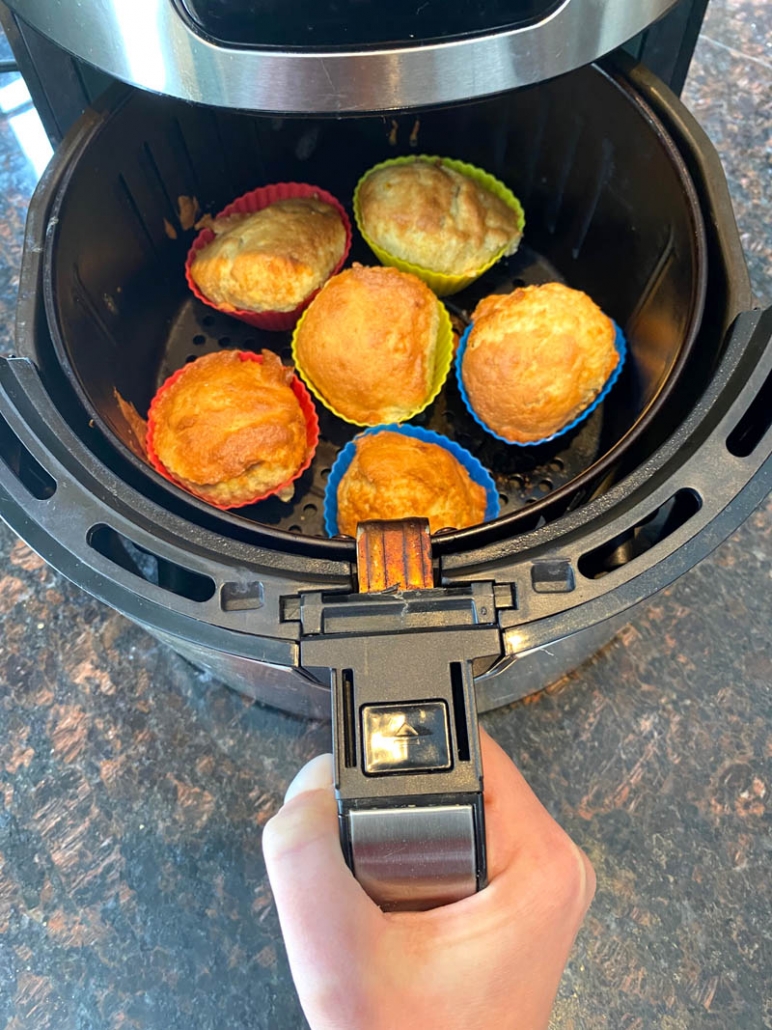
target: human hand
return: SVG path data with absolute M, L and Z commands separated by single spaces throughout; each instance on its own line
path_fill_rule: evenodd
M 340 846 L 331 755 L 319 756 L 302 769 L 288 790 L 283 809 L 264 827 L 263 848 L 293 976 L 303 1009 L 314 1030 L 545 1030 L 561 975 L 577 932 L 594 894 L 595 878 L 590 862 L 545 810 L 506 753 L 481 730 L 489 884 L 482 892 L 444 907 L 422 912 L 383 913 L 364 891 L 346 866 Z

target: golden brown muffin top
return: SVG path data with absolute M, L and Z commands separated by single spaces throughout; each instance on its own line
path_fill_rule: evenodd
M 389 267 L 364 267 L 356 264 L 329 280 L 311 304 L 297 333 L 295 347 L 298 364 L 328 405 L 343 415 L 361 424 L 401 421 L 425 401 L 432 387 L 439 322 L 439 302 L 430 289 L 416 277 Z
M 170 474 L 194 484 L 213 484 L 233 479 L 259 463 L 299 467 L 306 456 L 307 437 L 305 420 L 298 401 L 290 386 L 293 370 L 283 367 L 277 355 L 263 350 L 263 363 L 241 359 L 237 351 L 224 351 L 204 356 L 187 367 L 179 379 L 157 396 L 152 413 L 154 450 Z
M 252 311 L 293 311 L 327 279 L 343 256 L 346 243 L 346 229 L 337 210 L 324 201 L 310 197 L 280 200 L 253 214 L 236 214 L 215 220 L 210 224 L 216 238 L 196 253 L 190 269 L 193 280 L 208 299 L 226 310 L 242 309 Z
M 484 521 L 486 506 L 486 490 L 474 482 L 462 464 L 444 447 L 391 431 L 385 431 L 361 436 L 356 441 L 356 454 L 338 486 L 338 531 L 355 537 L 358 523 L 374 519 L 428 518 L 432 533 L 447 527 L 464 528 Z
M 503 437 L 516 442 L 537 441 L 559 430 L 586 408 L 598 394 L 618 362 L 614 324 L 586 294 L 557 283 L 519 288 L 508 295 L 493 295 L 481 300 L 473 314 L 473 327 L 468 338 L 462 368 L 464 386 L 474 410 L 489 427 Z
M 359 209 L 363 227 L 374 242 L 396 257 L 431 271 L 453 275 L 471 274 L 486 264 L 505 247 L 505 253 L 514 253 L 521 238 L 517 213 L 481 184 L 436 160 L 417 159 L 408 164 L 392 165 L 374 171 L 366 177 L 359 190 Z

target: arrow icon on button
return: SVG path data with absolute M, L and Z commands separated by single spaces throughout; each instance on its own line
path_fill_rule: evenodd
M 432 731 L 424 726 L 414 727 L 405 721 L 399 729 L 389 736 L 397 738 L 406 738 L 432 735 Z

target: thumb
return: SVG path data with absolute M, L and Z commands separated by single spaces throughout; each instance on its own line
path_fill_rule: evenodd
M 383 915 L 356 881 L 345 862 L 340 844 L 337 805 L 334 794 L 332 756 L 328 754 L 315 758 L 300 771 L 288 789 L 283 807 L 266 825 L 263 832 L 263 851 L 294 979 L 302 1000 L 323 992 L 347 955 L 355 957 L 376 932 Z

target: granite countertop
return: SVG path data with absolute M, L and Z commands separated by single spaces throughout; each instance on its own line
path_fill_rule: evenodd
M 135 626 L 65 582 L 4 527 L 0 527 L 0 1024 L 11 1030 L 210 1030 L 302 1027 L 261 856 L 260 834 L 295 771 L 306 759 L 330 746 L 330 728 L 255 706 L 197 671 Z M 603 653 L 538 697 L 485 716 L 484 725 L 515 759 L 542 800 L 589 854 L 598 873 L 598 893 L 561 986 L 553 1030 L 695 1030 L 772 1028 L 772 895 L 769 791 L 772 787 L 772 505 L 768 502 L 716 553 L 651 602 Z M 772 304 L 772 8 L 762 0 L 712 0 L 684 98 L 711 134 L 724 160 L 758 299 Z M 9 352 L 24 217 L 35 177 L 20 151 L 8 116 L 0 118 L 0 346 Z

